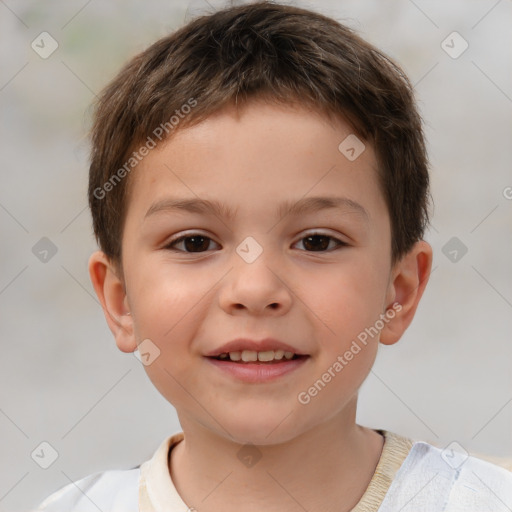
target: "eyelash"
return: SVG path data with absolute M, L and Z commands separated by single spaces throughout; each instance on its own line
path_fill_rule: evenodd
M 174 245 L 187 239 L 188 238 L 192 238 L 196 236 L 200 236 L 208 240 L 214 241 L 211 238 L 198 232 L 194 233 L 194 232 L 177 238 L 170 241 L 164 248 L 173 252 L 181 252 L 187 254 L 200 254 L 209 251 L 200 251 L 196 252 L 185 251 L 173 248 Z M 306 252 L 313 252 L 311 253 L 320 252 L 331 252 L 340 248 L 341 247 L 348 246 L 348 244 L 341 240 L 333 236 L 324 233 L 318 232 L 311 232 L 302 237 L 299 242 L 305 239 L 310 237 L 317 236 L 324 237 L 335 241 L 337 245 L 329 250 L 321 251 L 303 251 Z

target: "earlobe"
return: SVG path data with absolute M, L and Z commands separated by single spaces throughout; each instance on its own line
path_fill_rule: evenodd
M 128 305 L 124 284 L 122 280 L 118 275 L 114 266 L 106 255 L 101 251 L 96 251 L 90 257 L 88 266 L 90 278 L 103 310 L 107 323 L 115 338 L 118 348 L 124 352 L 132 352 L 137 349 L 137 345 L 134 334 L 133 321 Z
M 432 247 L 426 242 L 422 240 L 415 243 L 411 250 L 396 263 L 392 273 L 392 278 L 390 284 L 390 291 L 391 303 L 387 305 L 387 309 L 391 308 L 394 302 L 400 304 L 400 311 L 395 307 L 397 311 L 393 319 L 388 322 L 381 331 L 380 340 L 381 344 L 390 345 L 397 342 L 411 323 L 430 276 L 432 261 Z

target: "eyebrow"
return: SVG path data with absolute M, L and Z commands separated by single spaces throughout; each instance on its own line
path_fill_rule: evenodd
M 318 196 L 314 197 L 305 197 L 295 202 L 291 201 L 285 201 L 279 205 L 276 211 L 277 215 L 280 219 L 287 215 L 297 215 L 316 212 L 328 209 L 334 209 L 349 210 L 358 214 L 368 221 L 369 215 L 366 209 L 360 204 L 348 198 L 332 196 Z M 159 212 L 167 212 L 183 210 L 193 213 L 205 214 L 212 213 L 225 219 L 232 220 L 236 217 L 238 210 L 229 208 L 224 204 L 216 200 L 206 200 L 198 198 L 181 198 L 169 197 L 158 201 L 150 206 L 145 215 L 145 219 Z

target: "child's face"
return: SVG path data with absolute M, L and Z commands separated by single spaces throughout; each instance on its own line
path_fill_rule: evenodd
M 138 343 L 149 338 L 161 353 L 145 370 L 161 394 L 176 407 L 183 429 L 201 426 L 236 440 L 263 444 L 286 441 L 341 413 L 353 421 L 357 391 L 367 376 L 376 356 L 379 335 L 369 339 L 339 372 L 332 369 L 362 332 L 376 323 L 397 298 L 395 271 L 391 264 L 391 232 L 388 211 L 377 180 L 375 153 L 370 145 L 352 162 L 337 147 L 352 131 L 345 122 L 334 126 L 315 113 L 253 102 L 237 118 L 230 109 L 182 131 L 150 152 L 132 173 L 131 191 L 123 237 L 123 265 L 127 296 L 121 302 L 132 315 L 123 319 L 125 329 L 115 333 L 120 350 L 133 351 Z M 296 369 L 271 380 L 254 383 L 243 381 L 216 366 L 206 355 L 235 338 L 276 338 L 308 356 Z M 148 213 L 152 206 L 170 198 L 214 200 L 236 213 L 233 218 L 164 208 Z M 280 216 L 278 206 L 320 196 L 344 199 L 339 207 Z M 308 391 L 330 367 L 334 377 L 313 397 Z M 186 239 L 168 248 L 171 239 L 186 235 L 206 238 Z M 262 251 L 252 263 L 246 258 L 255 255 L 259 247 Z M 120 285 L 112 296 L 122 297 Z M 306 238 L 320 232 L 323 237 Z M 338 246 L 335 238 L 347 245 Z

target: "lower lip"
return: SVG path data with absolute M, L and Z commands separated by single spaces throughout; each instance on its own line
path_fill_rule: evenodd
M 206 359 L 212 364 L 221 370 L 234 377 L 242 381 L 249 383 L 259 383 L 271 381 L 290 373 L 299 368 L 310 358 L 308 356 L 295 359 L 287 360 L 276 363 L 240 363 L 215 359 L 207 357 Z

